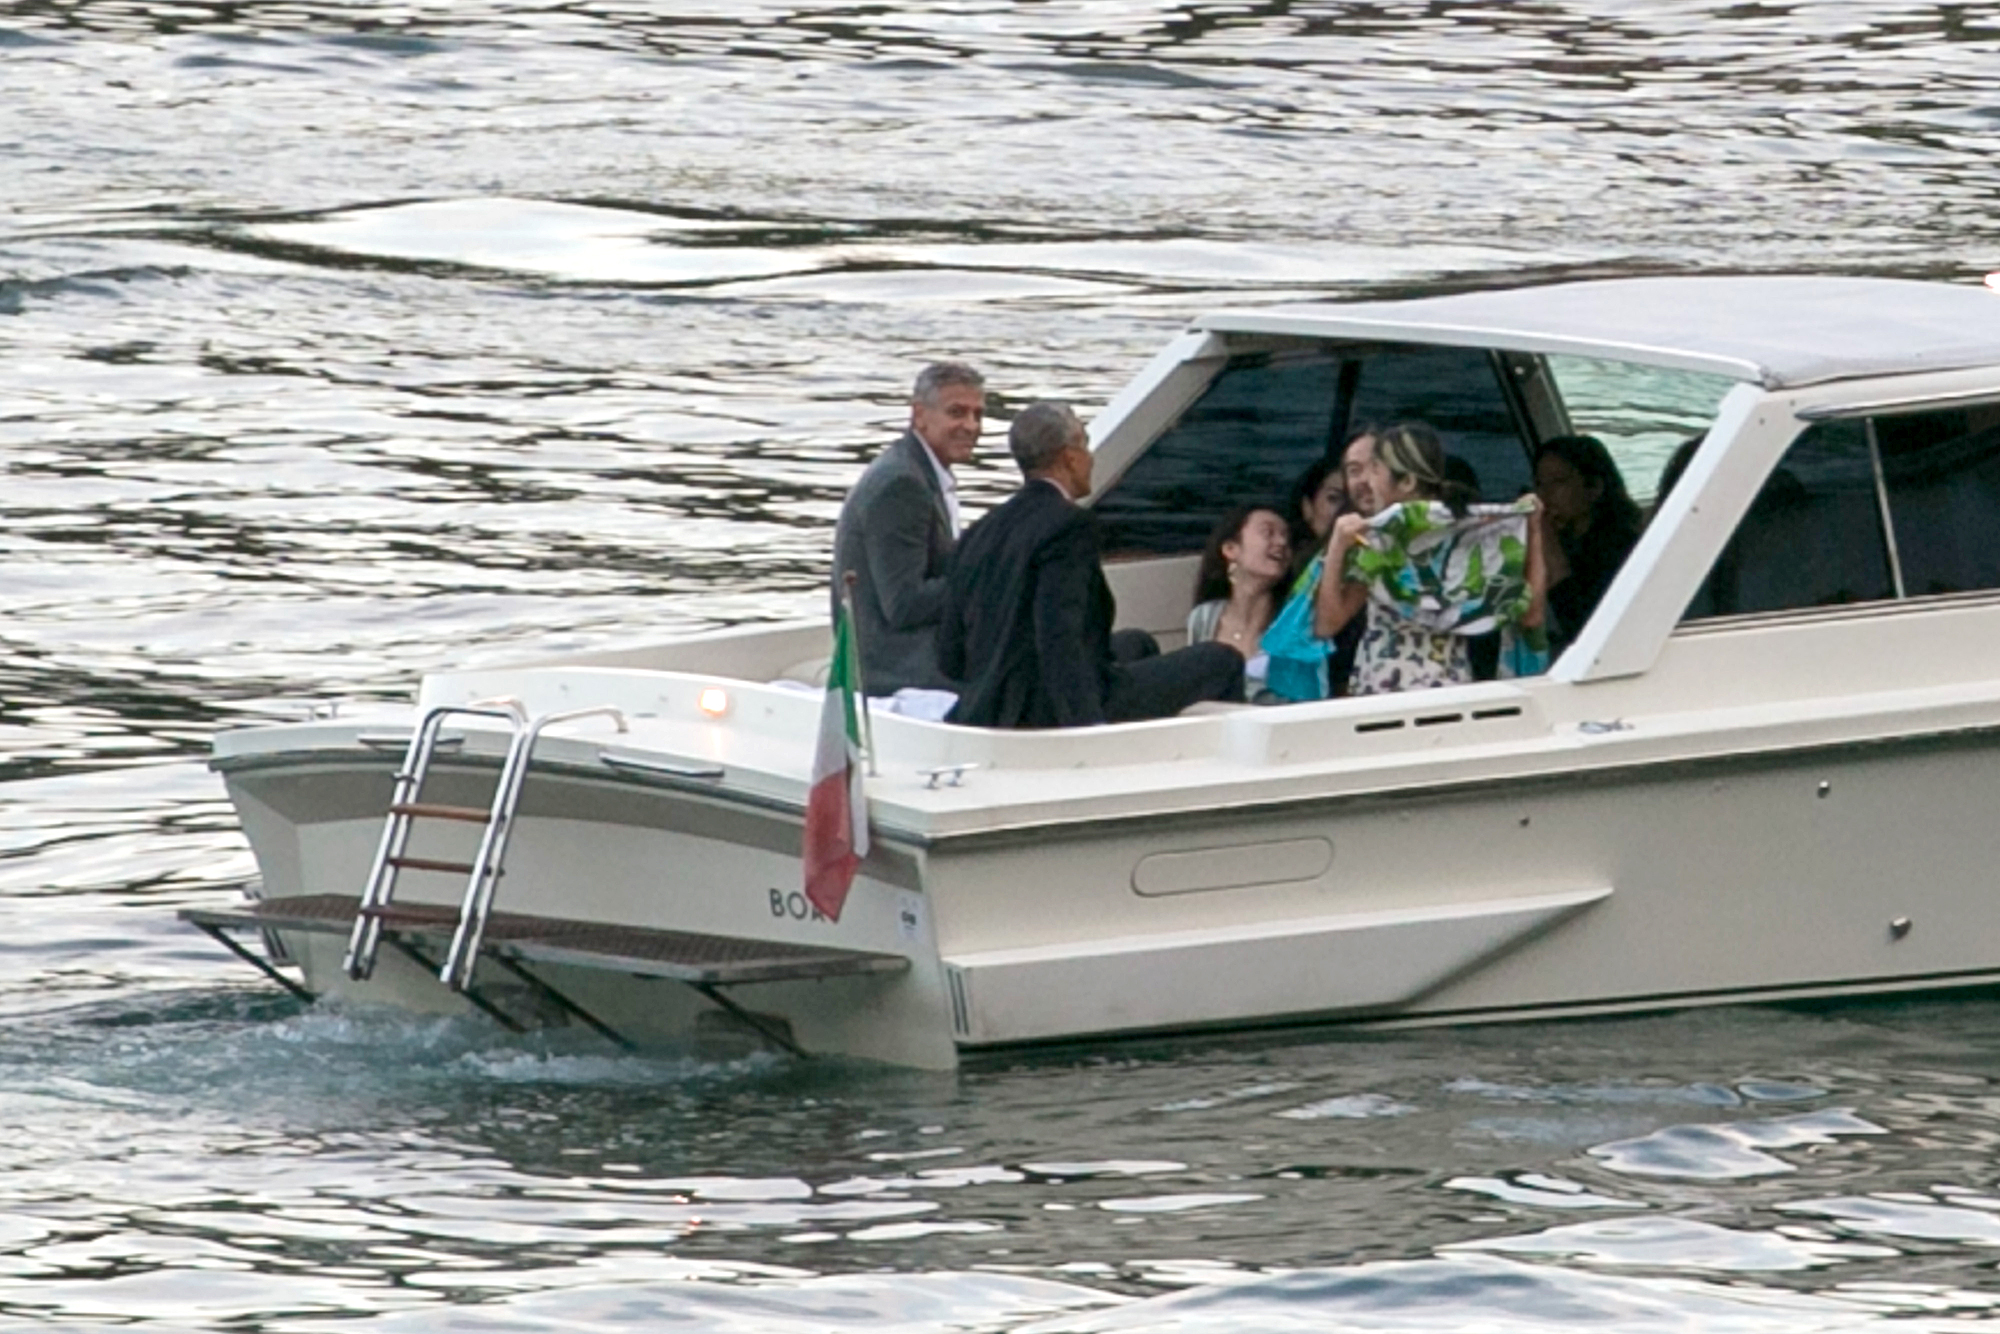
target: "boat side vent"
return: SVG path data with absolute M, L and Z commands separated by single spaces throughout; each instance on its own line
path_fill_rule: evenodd
M 1376 718 L 1354 723 L 1355 734 L 1367 734 L 1397 730 L 1409 726 L 1424 728 L 1456 724 L 1470 721 L 1485 721 L 1521 717 L 1523 710 L 1518 704 L 1470 711 L 1469 714 L 1457 712 L 1421 715 L 1410 718 Z

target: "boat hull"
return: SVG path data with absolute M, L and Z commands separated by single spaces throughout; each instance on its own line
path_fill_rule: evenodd
M 814 946 L 816 916 L 799 891 L 797 816 L 631 778 L 568 772 L 559 764 L 539 767 L 526 785 L 495 907 L 568 926 L 593 925 L 631 936 L 664 930 L 714 940 Z M 797 1049 L 928 1068 L 949 1068 L 956 1055 L 938 1020 L 945 1001 L 911 854 L 884 847 L 859 875 L 838 927 L 843 949 L 908 961 L 899 971 L 728 983 L 728 1009 L 681 980 L 677 970 L 611 945 L 567 951 L 538 938 L 527 962 L 540 986 L 531 988 L 504 966 L 525 953 L 500 940 L 480 966 L 476 987 L 510 1020 L 535 1024 L 588 1015 L 625 1043 L 647 1046 L 756 1035 L 758 1021 Z M 225 780 L 263 873 L 257 894 L 267 904 L 333 896 L 357 899 L 375 858 L 395 771 L 393 756 L 318 753 L 225 767 Z M 285 954 L 300 967 L 306 989 L 328 999 L 385 1004 L 423 1013 L 459 1013 L 476 1005 L 440 982 L 436 967 L 447 932 L 396 932 L 364 980 L 347 975 L 345 926 L 336 929 L 275 928 Z M 498 769 L 497 756 L 439 764 L 424 795 L 440 804 L 485 804 Z M 445 910 L 456 919 L 465 877 L 404 870 L 393 898 L 398 908 Z M 412 834 L 410 854 L 440 861 L 470 860 L 479 830 L 425 827 Z M 567 1013 L 543 988 L 574 1005 Z
M 797 804 L 553 762 L 530 777 L 496 907 L 553 919 L 889 955 L 907 962 L 899 973 L 729 985 L 720 997 L 666 976 L 544 953 L 533 973 L 621 1038 L 646 1045 L 777 1035 L 800 1051 L 940 1069 L 981 1048 L 1182 1031 L 1305 1023 L 1440 1023 L 1987 985 L 2000 976 L 1989 884 L 2000 836 L 1981 799 L 2000 733 L 1966 728 L 1885 740 L 1726 751 L 1613 765 L 1583 754 L 1571 770 L 1418 784 L 1200 811 L 968 831 L 929 840 L 880 833 L 838 923 L 818 916 L 799 893 Z M 334 749 L 222 766 L 263 870 L 265 898 L 354 893 L 366 879 L 390 791 L 393 757 Z M 365 982 L 345 976 L 338 934 L 285 931 L 284 943 L 313 993 L 431 1012 L 464 1008 L 428 966 L 390 950 Z M 433 781 L 439 801 L 479 801 L 498 759 L 473 754 L 442 767 Z M 460 887 L 451 877 L 406 873 L 396 901 L 455 909 Z M 411 850 L 440 858 L 467 857 L 475 831 L 440 830 Z M 506 1002 L 536 1022 L 572 1017 L 530 997 Z M 482 965 L 501 992 L 518 984 Z

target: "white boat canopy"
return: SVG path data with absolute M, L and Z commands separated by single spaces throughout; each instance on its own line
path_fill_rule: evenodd
M 1593 281 L 1390 301 L 1305 303 L 1257 311 L 1219 312 L 1196 321 L 1199 330 L 1407 343 L 1467 345 L 1522 352 L 1584 355 L 1722 375 L 1776 390 L 1846 379 L 2000 365 L 2000 293 L 1983 287 L 1895 279 L 1768 275 L 1648 277 Z

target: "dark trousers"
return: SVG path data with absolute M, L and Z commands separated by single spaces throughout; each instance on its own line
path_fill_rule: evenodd
M 1212 642 L 1196 644 L 1163 655 L 1150 635 L 1138 630 L 1124 630 L 1112 635 L 1113 665 L 1105 699 L 1107 719 L 1113 723 L 1171 717 L 1193 703 L 1212 700 L 1243 702 L 1244 658 L 1228 645 Z

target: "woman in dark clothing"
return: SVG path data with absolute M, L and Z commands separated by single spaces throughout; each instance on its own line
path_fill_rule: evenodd
M 1577 435 L 1552 438 L 1539 445 L 1535 462 L 1535 491 L 1541 502 L 1546 534 L 1556 540 L 1545 543 L 1548 565 L 1548 600 L 1556 621 L 1550 626 L 1552 646 L 1559 650 L 1579 633 L 1638 539 L 1644 521 L 1605 445 L 1593 436 Z

